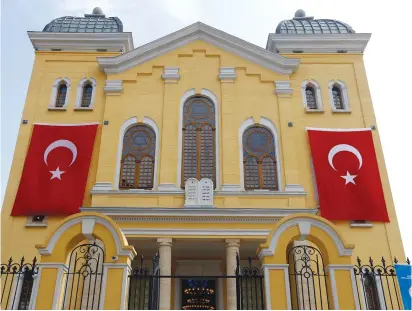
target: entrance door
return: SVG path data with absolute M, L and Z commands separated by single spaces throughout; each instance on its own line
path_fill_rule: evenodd
M 180 307 L 184 310 L 216 310 L 216 279 L 182 279 L 182 307 Z

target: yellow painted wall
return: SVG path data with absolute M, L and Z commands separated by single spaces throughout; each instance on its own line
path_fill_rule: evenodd
M 317 208 L 315 196 L 306 126 L 358 128 L 376 124 L 361 54 L 321 55 L 296 54 L 284 56 L 301 59 L 301 63 L 297 71 L 291 75 L 280 75 L 233 54 L 201 41 L 195 41 L 121 73 L 105 75 L 99 68 L 95 57 L 115 55 L 110 53 L 37 52 L 23 116 L 28 121 L 28 125 L 21 125 L 2 212 L 2 262 L 10 256 L 30 258 L 37 254 L 34 245 L 43 242 L 48 234 L 55 229 L 61 218 L 49 217 L 47 228 L 25 228 L 25 217 L 9 217 L 18 186 L 34 122 L 67 123 L 100 122 L 84 199 L 83 206 L 162 207 L 182 208 L 184 201 L 183 195 L 157 196 L 149 194 L 103 194 L 89 195 L 94 182 L 114 182 L 116 170 L 120 126 L 128 119 L 137 116 L 140 122 L 145 116 L 154 120 L 160 130 L 160 150 L 158 183 L 177 183 L 178 155 L 178 141 L 181 131 L 178 127 L 180 98 L 187 91 L 193 88 L 198 92 L 206 88 L 215 94 L 219 102 L 219 116 L 220 166 L 218 191 L 222 183 L 239 184 L 240 179 L 238 135 L 239 127 L 246 118 L 253 117 L 257 123 L 262 116 L 272 120 L 279 134 L 281 173 L 283 183 L 298 183 L 303 185 L 308 195 L 295 197 L 279 196 L 233 196 L 215 195 L 216 208 Z M 387 224 L 374 223 L 372 228 L 350 228 L 347 222 L 335 222 L 347 241 L 356 245 L 354 253 L 362 258 L 384 256 L 388 258 L 396 256 L 403 261 L 404 255 L 379 137 L 377 129 L 373 134 L 384 191 L 391 222 Z M 351 113 L 345 114 L 331 113 L 326 85 L 332 79 L 339 79 L 345 82 L 348 88 Z M 305 113 L 301 96 L 301 82 L 306 79 L 314 79 L 321 85 L 323 105 L 325 112 L 320 114 Z M 94 77 L 97 83 L 94 111 L 74 111 L 78 81 L 84 77 Z M 52 83 L 59 77 L 68 77 L 71 81 L 68 110 L 64 111 L 48 111 Z M 165 84 L 161 77 L 164 66 L 179 66 L 181 78 L 177 84 Z M 290 98 L 277 98 L 273 81 L 290 80 L 294 91 Z M 123 92 L 116 95 L 106 96 L 103 89 L 106 80 L 123 79 Z M 234 84 L 226 83 L 221 84 L 218 77 L 220 67 L 236 67 L 237 78 Z M 164 223 L 143 224 L 149 227 L 165 227 Z M 229 227 L 228 224 L 208 224 L 209 227 Z M 256 227 L 272 229 L 273 225 L 263 224 Z M 289 121 L 295 123 L 293 128 L 286 127 Z M 182 227 L 191 227 L 189 223 L 181 223 Z M 103 126 L 103 120 L 109 121 L 109 125 Z M 21 242 L 15 244 L 10 237 Z M 255 225 L 244 225 L 250 229 Z

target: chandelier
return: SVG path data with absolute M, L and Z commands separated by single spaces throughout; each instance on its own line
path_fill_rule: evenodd
M 188 280 L 188 287 L 184 289 L 184 293 L 187 297 L 183 304 L 183 310 L 215 310 L 211 303 L 212 299 L 211 299 L 215 292 L 214 288 L 209 288 L 207 280 Z

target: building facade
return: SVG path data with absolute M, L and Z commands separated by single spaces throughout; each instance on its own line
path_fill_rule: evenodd
M 132 34 L 124 31 L 120 18 L 106 17 L 98 8 L 83 17 L 61 17 L 47 24 L 43 31 L 27 32 L 35 50 L 35 59 L 2 212 L 2 264 L 23 256 L 27 261 L 36 256 L 36 273 L 29 283 L 22 273 L 20 284 L 2 285 L 12 294 L 2 300 L 2 308 L 63 309 L 143 309 L 153 307 L 164 309 L 292 309 L 376 309 L 384 306 L 388 294 L 374 278 L 368 286 L 352 270 L 358 259 L 385 258 L 390 266 L 395 256 L 400 262 L 405 259 L 362 56 L 371 34 L 357 33 L 347 24 L 333 20 L 317 20 L 298 10 L 294 18 L 280 23 L 275 33 L 269 33 L 266 49 L 199 22 L 145 45 L 134 48 Z M 327 128 L 371 128 L 390 223 L 372 222 L 365 219 L 350 221 L 329 221 L 323 218 L 319 204 L 306 127 Z M 20 181 L 34 124 L 62 124 L 99 123 L 80 212 L 69 216 L 38 215 L 10 216 Z

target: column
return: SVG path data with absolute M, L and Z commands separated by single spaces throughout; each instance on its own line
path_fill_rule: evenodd
M 232 109 L 235 98 L 235 89 L 236 71 L 234 67 L 220 67 L 219 79 L 221 83 L 221 91 L 222 95 L 220 108 L 221 106 L 222 142 L 221 146 L 222 154 L 222 191 L 239 191 L 240 189 L 239 164 L 238 149 L 238 135 L 239 127 L 234 126 Z
M 159 258 L 160 276 L 171 276 L 171 254 L 172 238 L 158 238 L 157 240 L 159 252 Z M 159 310 L 170 310 L 171 306 L 171 278 L 160 278 L 160 297 Z
M 282 140 L 283 165 L 285 173 L 285 179 L 284 183 L 285 187 L 284 191 L 304 192 L 299 176 L 299 164 L 296 146 L 296 137 L 297 139 L 296 129 L 293 124 L 294 117 L 292 107 L 293 106 L 292 97 L 293 90 L 290 81 L 275 81 L 275 94 L 276 92 L 279 107 L 280 129 L 280 134 L 282 137 L 281 142 Z
M 353 269 L 353 265 L 349 264 L 343 265 L 331 264 L 326 267 L 325 271 L 329 274 L 329 283 L 331 291 L 329 298 L 329 302 L 331 306 L 333 301 L 333 309 L 352 310 L 359 310 L 360 308 L 357 292 L 356 281 Z
M 180 78 L 178 67 L 164 67 L 162 78 L 164 81 L 163 116 L 161 131 L 159 177 L 159 182 L 158 189 L 165 191 L 174 191 L 181 188 L 177 183 L 177 171 L 178 139 L 178 135 L 181 135 L 178 128 L 179 113 L 182 113 L 179 108 L 180 103 L 179 102 L 180 98 L 179 93 L 178 82 Z
M 226 276 L 234 276 L 237 265 L 236 260 L 236 256 L 239 252 L 240 244 L 240 239 L 225 239 L 226 247 Z M 226 283 L 227 285 L 227 291 L 226 295 L 227 299 L 227 310 L 236 310 L 237 308 L 236 282 L 236 278 L 228 278 Z

